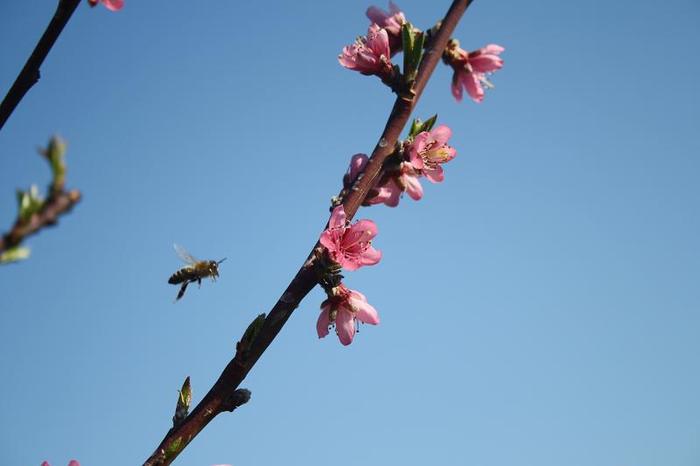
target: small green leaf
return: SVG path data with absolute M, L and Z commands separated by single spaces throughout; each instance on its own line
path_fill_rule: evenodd
M 439 115 L 435 114 L 423 123 L 421 130 L 421 132 L 424 131 L 430 131 L 433 127 L 436 122 L 438 116 Z
M 23 260 L 27 259 L 30 255 L 30 249 L 27 247 L 17 246 L 4 251 L 0 256 L 0 264 L 6 264 Z
M 408 88 L 411 87 L 416 75 L 417 70 L 423 54 L 424 34 L 413 27 L 410 23 L 407 22 L 402 25 L 402 43 L 404 55 L 404 78 Z
M 186 418 L 189 413 L 189 409 L 191 404 L 192 394 L 190 382 L 190 377 L 188 376 L 185 380 L 179 393 L 174 416 L 173 417 L 173 422 L 174 426 L 178 425 Z
M 422 126 L 422 121 L 417 118 L 412 121 L 411 127 L 409 133 L 409 137 L 412 138 L 416 136 L 420 131 L 420 129 Z
M 66 143 L 58 136 L 52 136 L 45 152 L 45 155 L 49 161 L 55 177 L 65 175 L 65 166 L 64 157 L 66 149 Z
M 65 156 L 66 148 L 66 144 L 60 137 L 55 135 L 50 140 L 46 149 L 40 148 L 39 153 L 46 158 L 50 165 L 53 177 L 52 185 L 51 191 L 62 190 L 65 182 L 66 172 Z
M 417 118 L 413 120 L 409 133 L 409 139 L 412 139 L 420 133 L 425 131 L 429 131 L 432 129 L 436 122 L 438 115 L 436 114 L 424 122 Z
M 414 30 L 413 45 L 411 52 L 411 60 L 414 76 L 415 79 L 415 73 L 419 66 L 423 53 L 424 35 L 421 31 Z
M 31 217 L 31 216 L 39 211 L 43 205 L 44 201 L 40 194 L 36 185 L 32 185 L 29 191 L 24 191 L 18 190 L 17 194 L 19 217 L 22 222 L 28 221 Z

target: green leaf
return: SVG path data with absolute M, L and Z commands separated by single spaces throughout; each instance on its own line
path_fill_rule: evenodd
M 423 53 L 423 47 L 425 39 L 425 35 L 420 31 L 414 30 L 413 44 L 411 60 L 414 70 L 417 70 L 421 60 Z
M 58 136 L 52 136 L 46 149 L 45 154 L 50 163 L 54 177 L 61 177 L 65 175 L 65 166 L 64 157 L 66 149 L 66 143 Z
M 437 117 L 437 113 L 424 122 L 417 118 L 413 120 L 409 133 L 409 139 L 415 138 L 419 133 L 426 131 L 430 131 L 436 123 Z
M 28 221 L 31 217 L 33 215 L 39 211 L 43 205 L 44 201 L 40 194 L 36 185 L 32 185 L 29 191 L 25 191 L 17 190 L 18 209 L 18 214 L 21 221 L 24 222 Z
M 403 71 L 406 84 L 410 88 L 415 78 L 418 67 L 422 57 L 423 51 L 424 37 L 423 33 L 413 27 L 410 23 L 407 22 L 402 25 L 402 43 L 404 55 L 404 67 Z
M 189 375 L 185 380 L 179 393 L 174 416 L 173 417 L 173 422 L 174 426 L 178 425 L 186 418 L 189 413 L 189 409 L 191 404 L 192 396 L 191 386 L 190 381 Z
M 27 247 L 16 246 L 5 251 L 0 255 L 0 264 L 6 264 L 23 260 L 27 259 L 30 255 L 30 249 Z
M 422 131 L 430 131 L 433 127 L 436 122 L 438 116 L 439 115 L 435 114 L 423 123 L 421 130 Z
M 422 121 L 417 118 L 412 121 L 411 127 L 409 132 L 409 136 L 410 138 L 415 137 L 420 131 L 421 126 L 422 128 Z

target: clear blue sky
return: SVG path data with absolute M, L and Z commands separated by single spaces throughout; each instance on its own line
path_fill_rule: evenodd
M 311 293 L 243 385 L 253 391 L 252 401 L 234 414 L 219 416 L 175 463 L 188 466 L 253 465 L 688 466 L 700 465 L 700 187 L 699 91 L 700 5 L 697 1 L 476 1 L 456 32 L 466 49 L 494 42 L 506 46 L 505 62 L 483 104 L 453 102 L 449 89 L 450 71 L 440 64 L 419 105 L 417 116 L 438 115 L 453 128 L 458 157 L 446 166 L 446 183 L 427 186 L 423 201 L 403 200 L 400 208 L 371 207 L 358 216 L 375 220 L 381 230 L 374 244 L 385 254 L 380 265 L 347 274 L 347 284 L 364 292 L 383 318 L 380 327 L 364 326 L 352 346 L 342 347 L 335 338 L 317 339 L 314 328 L 323 292 Z M 32 259 L 0 270 L 0 463 L 6 466 L 38 466 L 45 458 L 60 466 L 77 457 L 84 466 L 141 465 L 169 428 L 179 386 L 189 374 L 197 402 L 232 355 L 235 342 L 254 315 L 269 310 L 318 237 L 350 156 L 374 147 L 393 99 L 378 81 L 341 68 L 335 58 L 343 46 L 366 31 L 365 2 L 201 2 L 128 0 L 122 13 L 81 5 L 43 67 L 43 76 L 0 133 L 0 225 L 4 231 L 15 216 L 14 188 L 48 183 L 48 169 L 34 151 L 56 131 L 68 140 L 69 186 L 81 189 L 85 200 L 55 228 L 30 239 Z M 50 18 L 55 0 L 0 2 L 0 91 L 5 94 Z M 206 282 L 173 305 L 176 289 L 165 281 L 180 265 L 171 243 L 179 242 L 203 259 L 227 256 L 218 283 Z M 402 0 L 400 6 L 417 26 L 430 26 L 450 3 Z

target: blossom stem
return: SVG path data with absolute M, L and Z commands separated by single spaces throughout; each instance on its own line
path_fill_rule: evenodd
M 238 387 L 263 353 L 269 346 L 306 295 L 316 286 L 318 278 L 311 257 L 318 246 L 318 241 L 301 267 L 268 314 L 258 334 L 244 355 L 238 353 L 227 365 L 213 386 L 191 413 L 181 424 L 169 431 L 144 466 L 162 466 L 169 465 L 194 437 L 199 434 L 214 417 L 223 412 L 227 406 L 226 402 L 232 391 Z M 343 202 L 347 220 L 351 220 L 364 200 L 379 175 L 384 162 L 394 151 L 395 145 L 440 58 L 449 38 L 467 7 L 471 4 L 471 0 L 454 0 L 443 21 L 440 29 L 432 39 L 418 70 L 414 86 L 415 96 L 411 101 L 397 97 L 383 132 L 364 171 L 364 175 L 346 197 Z M 177 449 L 173 454 L 163 454 Z
M 7 94 L 0 105 L 0 131 L 5 123 L 24 96 L 29 90 L 40 78 L 40 68 L 49 52 L 80 2 L 80 0 L 59 0 L 57 8 L 51 21 Z

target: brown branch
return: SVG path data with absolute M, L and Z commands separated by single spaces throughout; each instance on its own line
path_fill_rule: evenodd
M 250 332 L 259 319 L 253 322 L 238 346 L 235 356 L 228 364 L 210 390 L 187 418 L 170 430 L 155 451 L 143 466 L 168 466 L 190 442 L 217 415 L 230 409 L 230 397 L 277 335 L 302 300 L 317 285 L 317 277 L 312 264 L 313 250 L 319 246 L 317 242 L 308 258 L 259 327 Z M 383 132 L 364 171 L 364 175 L 355 185 L 344 200 L 344 207 L 348 219 L 352 219 L 380 174 L 384 161 L 393 151 L 396 143 L 433 71 L 441 57 L 448 40 L 471 0 L 454 0 L 444 19 L 440 28 L 427 49 L 418 71 L 414 86 L 414 97 L 410 99 L 397 97 Z
M 80 2 L 80 0 L 59 0 L 55 14 L 20 73 L 0 105 L 0 131 L 5 123 L 24 96 L 29 90 L 40 78 L 40 67 L 65 26 Z
M 20 199 L 19 211 L 15 222 L 10 231 L 0 237 L 0 259 L 4 252 L 18 246 L 29 236 L 36 233 L 44 227 L 55 225 L 60 216 L 70 211 L 81 199 L 81 194 L 78 190 L 65 191 L 66 173 L 67 169 L 64 157 L 66 148 L 65 144 L 59 137 L 53 136 L 46 149 L 39 149 L 39 153 L 51 165 L 52 179 L 48 189 L 48 199 L 42 200 L 35 194 L 19 191 Z M 39 206 L 29 206 L 23 205 L 23 196 L 33 196 L 33 202 L 40 202 Z
M 31 216 L 30 220 L 24 221 L 18 218 L 11 230 L 0 238 L 0 254 L 12 248 L 17 246 L 27 237 L 36 233 L 44 227 L 55 225 L 60 215 L 67 213 L 80 201 L 81 195 L 76 189 L 65 193 L 65 191 L 53 194 L 46 200 L 39 211 Z

